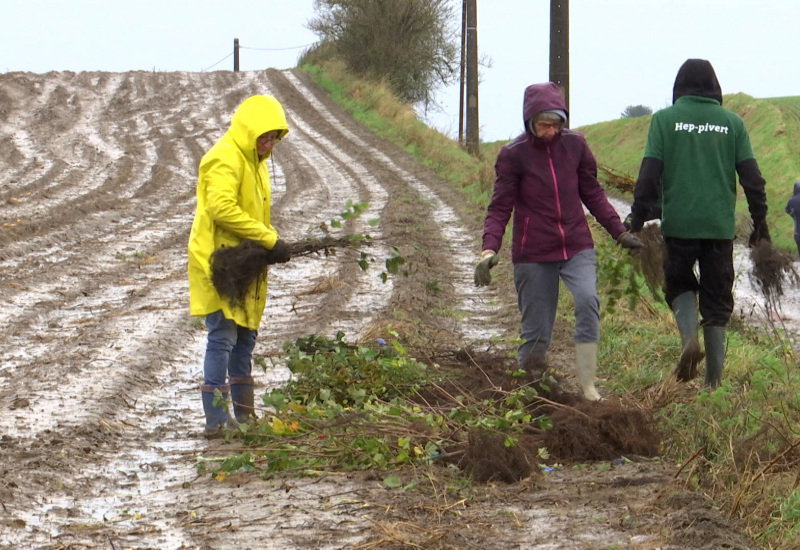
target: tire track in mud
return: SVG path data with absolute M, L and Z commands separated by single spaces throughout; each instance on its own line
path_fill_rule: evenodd
M 491 334 L 491 327 L 498 327 L 490 322 L 493 317 L 507 311 L 507 305 L 501 305 L 497 299 L 496 287 L 492 287 L 479 294 L 475 294 L 472 276 L 475 258 L 474 252 L 476 245 L 475 231 L 467 229 L 464 219 L 439 194 L 447 196 L 447 190 L 439 186 L 438 190 L 428 181 L 423 181 L 420 177 L 401 166 L 384 151 L 368 143 L 348 129 L 347 125 L 341 118 L 337 118 L 311 90 L 303 85 L 297 74 L 288 71 L 282 74 L 324 120 L 340 133 L 344 141 L 369 154 L 375 161 L 391 172 L 396 179 L 415 192 L 428 215 L 434 219 L 432 226 L 438 233 L 437 237 L 451 252 L 447 261 L 453 262 L 449 282 L 453 295 L 460 298 L 455 317 L 462 320 L 453 331 L 462 333 L 467 342 L 485 341 L 501 333 Z
M 1 98 L 21 77 L 50 92 L 12 102 L 1 141 L 17 135 L 11 162 L 2 164 L 0 264 L 0 332 L 0 401 L 6 409 L 0 419 L 0 458 L 4 473 L 0 519 L 0 549 L 24 546 L 53 547 L 64 536 L 70 543 L 102 548 L 110 537 L 120 547 L 193 548 L 192 540 L 210 540 L 208 522 L 228 521 L 230 490 L 198 482 L 181 491 L 182 485 L 194 479 L 194 455 L 216 449 L 199 436 L 203 416 L 195 386 L 200 382 L 205 332 L 188 319 L 186 306 L 185 247 L 194 207 L 194 176 L 199 158 L 227 127 L 230 113 L 247 94 L 274 93 L 285 105 L 292 132 L 272 158 L 274 223 L 285 239 L 301 239 L 314 227 L 337 217 L 347 200 L 368 201 L 370 210 L 344 228 L 377 236 L 369 252 L 377 258 L 389 257 L 390 238 L 365 225 L 367 218 L 387 218 L 385 208 L 409 174 L 392 170 L 384 156 L 378 177 L 374 173 L 378 148 L 365 147 L 368 134 L 343 133 L 336 128 L 353 124 L 320 117 L 301 84 L 273 71 L 266 73 L 165 73 L 0 75 Z M 381 283 L 376 270 L 361 271 L 354 267 L 358 252 L 344 250 L 335 256 L 298 258 L 270 274 L 270 300 L 256 354 L 275 356 L 282 341 L 313 333 L 357 335 L 382 310 L 390 309 L 396 285 Z M 273 496 L 236 519 L 241 536 L 219 536 L 220 548 L 239 548 L 247 540 L 250 521 L 286 504 L 284 494 L 265 487 Z M 315 483 L 308 497 L 308 510 L 295 519 L 286 511 L 280 522 L 312 522 L 321 493 L 341 491 L 340 482 Z M 57 124 L 64 134 L 51 141 L 52 100 L 58 107 L 71 97 L 79 98 Z M 286 374 L 277 369 L 256 376 L 262 386 Z M 342 282 L 326 293 L 313 292 L 320 279 Z M 292 538 L 313 535 L 287 533 L 279 547 L 295 547 Z M 262 535 L 280 526 L 255 525 Z M 46 168 L 28 169 L 47 157 Z M 206 514 L 202 524 L 191 519 Z

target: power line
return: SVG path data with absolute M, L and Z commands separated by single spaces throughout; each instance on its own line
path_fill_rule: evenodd
M 212 65 L 206 68 L 207 69 L 203 69 L 199 72 L 205 72 L 214 67 L 223 61 L 224 61 L 233 55 L 233 53 L 229 54 Z
M 304 45 L 288 47 L 278 48 L 262 48 L 248 47 L 239 45 L 239 49 L 245 49 L 257 51 L 279 51 L 299 49 L 306 48 L 316 43 L 310 43 Z M 235 54 L 231 53 L 221 59 L 210 66 L 206 68 L 201 70 L 200 72 L 205 72 L 218 65 Z
M 278 48 L 258 48 L 242 46 L 240 44 L 240 49 L 245 49 L 263 51 L 277 51 L 297 49 L 305 48 L 316 43 L 310 43 L 303 45 L 290 47 Z

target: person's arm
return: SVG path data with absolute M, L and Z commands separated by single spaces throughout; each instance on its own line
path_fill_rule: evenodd
M 519 177 L 516 170 L 517 166 L 514 156 L 504 147 L 499 153 L 495 166 L 496 177 L 493 192 L 484 222 L 481 254 L 474 273 L 474 285 L 479 286 L 488 286 L 491 282 L 491 269 L 498 264 L 499 260 L 497 253 L 500 249 L 504 233 L 515 204 L 518 190 Z
M 266 248 L 271 249 L 275 244 L 278 238 L 278 234 L 274 229 L 255 219 L 241 208 L 238 199 L 241 174 L 234 165 L 222 159 L 212 159 L 204 175 L 206 194 L 205 206 L 209 216 L 213 219 L 214 223 L 241 238 L 258 242 Z
M 740 184 L 743 187 L 751 216 L 753 225 L 753 230 L 749 238 L 749 245 L 752 246 L 763 240 L 772 242 L 766 221 L 766 217 L 768 208 L 766 200 L 765 181 L 761 174 L 757 162 L 753 157 L 737 163 L 736 168 Z
M 758 218 L 766 218 L 768 208 L 766 200 L 765 181 L 761 173 L 757 162 L 753 157 L 742 161 L 736 165 L 736 170 L 739 177 L 740 184 L 744 190 L 745 195 L 751 216 L 754 220 Z
M 496 177 L 493 192 L 484 221 L 484 228 L 482 240 L 482 251 L 490 250 L 495 252 L 499 252 L 505 230 L 516 202 L 518 192 L 519 178 L 516 168 L 516 159 L 505 146 L 499 153 L 495 165 Z
M 583 140 L 583 150 L 578 167 L 578 176 L 580 200 L 594 217 L 615 240 L 619 239 L 620 235 L 627 231 L 614 207 L 609 201 L 603 188 L 597 179 L 597 166 L 596 161 L 587 143 Z
M 646 156 L 642 161 L 634 189 L 634 201 L 631 208 L 630 230 L 635 233 L 641 230 L 645 221 L 652 218 L 651 214 L 661 196 L 661 179 L 663 172 L 663 160 Z M 658 214 L 660 215 L 660 208 Z

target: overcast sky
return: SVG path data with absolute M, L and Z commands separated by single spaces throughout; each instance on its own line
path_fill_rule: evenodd
M 570 0 L 570 111 L 572 128 L 617 118 L 627 106 L 643 104 L 656 110 L 670 104 L 674 77 L 682 62 L 691 57 L 709 59 L 715 68 L 724 93 L 744 92 L 758 98 L 800 95 L 797 25 L 800 20 L 800 0 Z M 0 0 L 0 72 L 21 71 L 41 73 L 53 70 L 122 72 L 133 70 L 178 71 L 232 70 L 233 38 L 240 39 L 240 71 L 294 67 L 303 49 L 318 38 L 304 26 L 313 13 L 313 0 L 253 0 L 235 3 L 219 0 Z M 482 69 L 479 99 L 481 138 L 485 141 L 511 138 L 522 130 L 522 95 L 526 85 L 549 79 L 549 0 L 478 0 L 478 46 L 480 55 L 492 59 L 492 67 Z M 458 84 L 440 91 L 438 97 L 444 110 L 430 118 L 431 124 L 454 137 L 458 129 Z M 451 0 L 460 18 L 461 0 Z M 453 32 L 461 32 L 459 19 Z

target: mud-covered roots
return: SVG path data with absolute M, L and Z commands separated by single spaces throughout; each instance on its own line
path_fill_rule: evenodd
M 241 306 L 244 302 L 248 291 L 253 283 L 266 274 L 267 267 L 272 264 L 271 251 L 253 241 L 245 240 L 237 246 L 219 248 L 211 256 L 211 281 L 218 294 L 234 306 Z M 293 257 L 322 252 L 326 256 L 334 253 L 336 247 L 358 247 L 364 243 L 350 235 L 339 238 L 326 237 L 322 239 L 310 239 L 289 244 L 290 255 Z
M 774 248 L 769 241 L 762 240 L 750 249 L 750 256 L 753 266 L 750 276 L 751 282 L 761 293 L 765 301 L 765 307 L 768 312 L 774 312 L 780 309 L 780 298 L 784 295 L 784 284 L 790 284 L 796 286 L 800 283 L 800 277 L 794 265 L 793 257 L 789 254 Z
M 641 271 L 644 278 L 651 292 L 655 295 L 663 288 L 664 280 L 663 268 L 664 252 L 664 239 L 658 224 L 649 224 L 644 226 L 638 236 L 645 246 L 635 258 L 635 262 Z
M 585 404 L 572 408 L 555 409 L 550 415 L 554 427 L 543 433 L 542 442 L 552 456 L 575 462 L 598 460 L 609 460 L 627 455 L 653 457 L 659 453 L 660 438 L 655 429 L 655 423 L 650 413 L 637 409 L 627 409 L 609 401 L 604 401 L 598 404 Z
M 545 374 L 531 373 L 521 377 L 510 373 L 519 370 L 514 361 L 499 352 L 462 351 L 452 356 L 452 367 L 461 368 L 457 381 L 424 394 L 423 402 L 428 406 L 451 402 L 454 396 L 464 396 L 463 403 L 476 398 L 480 400 L 504 399 L 507 392 L 523 386 L 535 389 L 535 395 L 523 407 L 531 418 L 549 417 L 549 428 L 532 422 L 522 427 L 522 433 L 471 429 L 466 440 L 446 450 L 445 459 L 457 463 L 460 468 L 470 472 L 476 481 L 499 481 L 512 483 L 539 473 L 538 465 L 549 460 L 539 454 L 543 448 L 552 461 L 568 464 L 597 460 L 611 460 L 625 456 L 653 457 L 659 454 L 660 438 L 652 412 L 648 409 L 630 408 L 616 400 L 589 402 L 565 387 L 565 382 L 554 368 L 549 368 Z
M 633 193 L 635 185 L 635 180 L 626 174 L 618 171 L 606 165 L 598 165 L 598 172 L 603 183 L 623 192 Z
M 215 251 L 211 256 L 210 262 L 211 272 L 211 281 L 220 296 L 235 306 L 241 306 L 244 302 L 246 294 L 251 285 L 262 275 L 269 264 L 270 251 L 259 244 L 252 241 L 245 241 L 234 247 L 223 247 Z
M 510 483 L 514 483 L 529 477 L 534 473 L 539 473 L 535 455 L 530 456 L 522 445 L 506 445 L 507 434 L 485 430 L 474 430 L 469 433 L 468 444 L 461 466 L 464 470 L 470 473 L 475 481 L 482 482 L 496 481 Z

